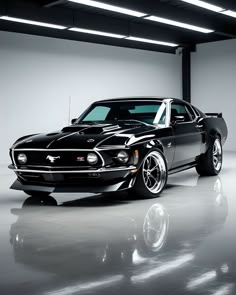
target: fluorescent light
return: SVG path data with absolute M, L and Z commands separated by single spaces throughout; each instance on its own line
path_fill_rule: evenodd
M 207 9 L 215 12 L 220 12 L 224 10 L 223 8 L 203 1 L 197 0 L 181 0 L 181 1 L 191 4 Z
M 219 13 L 232 17 L 236 18 L 236 12 L 229 10 L 225 10 Z
M 235 11 L 227 10 L 224 8 L 217 6 L 211 4 L 203 1 L 197 0 L 181 0 L 181 1 L 198 6 L 212 11 L 226 15 L 232 17 L 236 18 L 236 13 Z
M 150 43 L 160 45 L 168 46 L 173 47 L 177 47 L 178 45 L 178 44 L 166 42 L 155 40 L 148 39 L 135 37 L 129 36 L 131 37 L 127 37 L 124 39 L 135 41 L 147 43 Z
M 174 270 L 177 268 L 181 267 L 185 264 L 189 262 L 194 259 L 194 255 L 190 254 L 186 254 L 176 258 L 176 259 L 162 264 L 162 265 L 157 267 L 150 270 L 147 270 L 141 273 L 138 273 L 138 274 L 131 277 L 131 282 L 134 283 L 145 282 L 145 284 L 147 280 L 153 277 L 158 277 L 161 275 L 165 274 L 169 274 Z
M 210 281 L 210 280 L 214 280 L 217 276 L 217 275 L 216 271 L 211 271 L 207 272 L 198 277 L 191 280 L 187 285 L 187 289 L 191 289 L 190 290 L 200 287 L 198 286 L 206 283 Z
M 223 286 L 213 293 L 210 294 L 214 295 L 227 295 L 232 294 L 232 291 L 234 287 L 234 284 L 233 283 L 229 283 Z
M 66 29 L 66 27 L 64 26 L 52 24 L 41 22 L 29 20 L 18 18 L 5 16 L 1 16 L 3 17 L 0 17 L 0 19 L 4 19 L 2 20 L 17 22 L 27 24 L 39 26 L 52 28 L 57 29 Z
M 124 276 L 122 275 L 114 275 L 116 276 L 111 276 L 101 280 L 88 282 L 82 282 L 79 284 L 73 285 L 59 289 L 43 293 L 46 295 L 67 295 L 78 294 L 83 292 L 87 292 L 92 290 L 94 289 L 98 289 L 102 287 L 108 287 L 116 284 L 124 279 Z
M 91 0 L 69 0 L 70 2 L 79 3 L 77 4 L 82 4 L 95 7 L 116 12 L 133 16 L 138 17 L 142 17 L 146 15 L 148 15 L 147 14 L 132 10 L 116 6 Z
M 155 16 L 147 16 L 149 17 L 145 17 L 145 19 L 149 20 L 166 24 L 183 28 L 187 29 L 204 33 L 211 33 L 215 31 L 213 30 L 207 29 L 200 27 L 176 21 Z
M 93 30 L 86 29 L 73 27 L 68 30 L 72 31 L 84 33 L 98 35 L 109 37 L 118 38 L 122 38 L 126 37 L 124 35 L 116 34 L 105 32 Z

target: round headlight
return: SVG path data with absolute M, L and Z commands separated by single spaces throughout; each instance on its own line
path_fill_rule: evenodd
M 129 156 L 127 152 L 125 151 L 121 151 L 117 154 L 117 158 L 121 163 L 125 163 L 124 164 L 128 162 L 129 158 Z
M 89 164 L 93 164 L 92 165 L 97 163 L 98 161 L 98 156 L 94 153 L 89 153 L 87 156 L 87 160 Z
M 27 156 L 24 154 L 22 153 L 18 155 L 17 159 L 20 164 L 25 164 L 27 161 Z

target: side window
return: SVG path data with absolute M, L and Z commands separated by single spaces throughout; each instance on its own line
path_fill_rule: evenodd
M 191 117 L 192 121 L 196 119 L 196 115 L 193 109 L 191 108 L 193 107 L 187 106 L 186 107 Z
M 110 108 L 108 107 L 101 106 L 97 106 L 82 120 L 85 121 L 102 121 L 106 119 L 107 115 L 110 110 Z
M 171 121 L 173 121 L 175 116 L 184 116 L 184 122 L 188 122 L 192 121 L 192 118 L 191 118 L 189 113 L 185 105 L 181 104 L 177 104 L 175 103 L 171 105 Z
M 199 116 L 200 118 L 200 114 L 199 111 L 196 107 L 192 107 L 195 112 L 198 118 Z
M 160 119 L 159 124 L 165 124 L 166 118 L 166 107 L 162 114 Z

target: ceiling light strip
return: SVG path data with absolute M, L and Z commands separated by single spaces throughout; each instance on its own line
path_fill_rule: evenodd
M 117 38 L 125 38 L 126 36 L 124 35 L 116 34 L 105 32 L 95 30 L 91 30 L 82 28 L 73 27 L 68 30 L 82 33 L 84 33 L 98 35 L 103 36 Z
M 121 7 L 116 6 L 100 2 L 91 0 L 69 0 L 69 2 L 74 2 L 74 3 L 86 5 L 102 9 L 116 12 L 124 14 L 129 15 L 136 17 L 142 17 L 148 14 L 144 13 L 128 9 Z
M 213 30 L 212 30 L 196 26 L 180 22 L 171 20 L 169 19 L 159 17 L 155 16 L 150 16 L 143 18 L 145 19 L 161 23 L 178 27 L 203 33 L 211 33 L 215 31 Z
M 214 12 L 226 15 L 232 17 L 236 18 L 236 12 L 234 11 L 225 9 L 225 8 L 210 4 L 210 3 L 204 1 L 196 0 L 180 0 L 189 4 L 190 4 L 206 9 Z
M 225 10 L 219 13 L 232 17 L 236 18 L 236 12 L 234 11 L 229 10 Z
M 197 0 L 180 0 L 182 1 L 196 6 L 210 10 L 216 12 L 220 12 L 224 10 L 223 8 L 203 1 Z
M 76 27 L 72 27 L 67 30 L 82 33 L 84 33 L 102 36 L 128 40 L 132 41 L 136 41 L 140 42 L 153 44 L 167 46 L 172 47 L 176 47 L 179 45 L 178 44 L 167 42 L 162 41 L 143 38 L 136 37 L 132 36 L 128 36 L 106 32 Z M 18 18 L 6 16 L 1 16 L 0 19 L 8 21 L 16 22 L 33 25 L 57 29 L 67 29 L 67 27 L 59 25 L 52 24 L 34 21 Z
M 160 45 L 174 47 L 180 46 L 178 44 L 172 43 L 161 41 L 149 39 L 136 37 L 130 36 L 128 37 L 125 38 L 125 39 L 133 41 L 143 42 L 146 43 L 150 43 Z
M 27 24 L 34 25 L 38 26 L 51 28 L 56 29 L 60 29 L 62 30 L 67 28 L 67 27 L 59 25 L 47 23 L 35 21 L 24 19 L 12 17 L 6 16 L 1 16 L 0 19 L 8 21 L 17 22 Z

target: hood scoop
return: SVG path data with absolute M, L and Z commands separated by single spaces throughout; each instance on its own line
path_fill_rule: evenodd
M 111 125 L 113 126 L 108 126 L 103 128 L 103 132 L 108 132 L 116 130 L 122 128 L 118 125 Z
M 85 126 L 79 125 L 73 125 L 66 127 L 65 126 L 62 130 L 62 132 L 78 132 L 78 134 L 83 135 L 93 135 L 104 134 L 104 133 L 119 129 L 120 127 L 117 125 L 107 125 L 103 124 L 103 125 L 92 126 L 84 125 Z
M 71 125 L 71 126 L 64 127 L 62 130 L 62 132 L 78 132 L 82 130 L 83 129 L 88 128 L 88 126 L 75 125 Z

